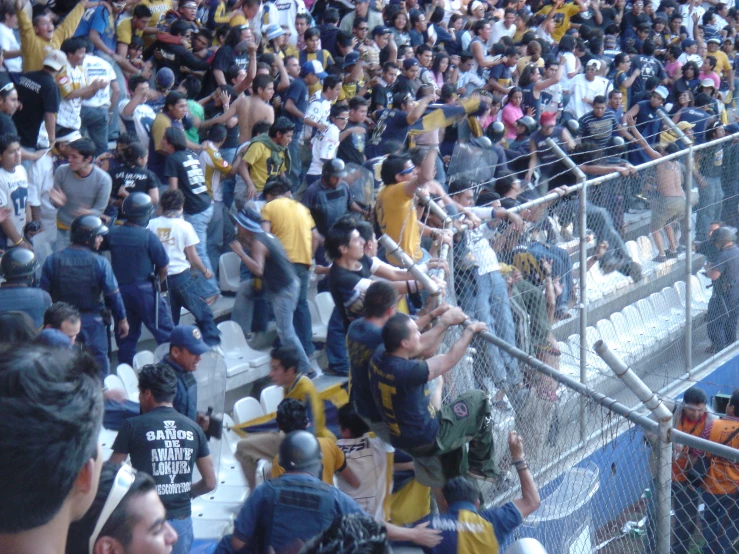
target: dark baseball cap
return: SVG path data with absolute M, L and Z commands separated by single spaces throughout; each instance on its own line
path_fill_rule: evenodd
M 199 328 L 195 325 L 177 325 L 172 331 L 170 337 L 170 346 L 174 346 L 184 348 L 194 355 L 201 355 L 210 350 L 210 347 L 204 342 Z
M 378 25 L 373 28 L 372 32 L 372 36 L 388 34 L 391 32 L 389 28 L 383 25 Z

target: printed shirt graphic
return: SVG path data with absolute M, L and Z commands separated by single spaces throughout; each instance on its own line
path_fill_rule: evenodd
M 57 126 L 62 127 L 79 130 L 81 126 L 81 119 L 80 115 L 82 98 L 78 97 L 70 100 L 67 97 L 75 91 L 87 86 L 85 76 L 81 66 L 74 68 L 67 64 L 59 73 L 56 79 L 58 85 L 61 93 L 62 99 L 57 116 Z
M 28 180 L 26 171 L 22 166 L 18 166 L 12 173 L 0 168 L 0 208 L 9 208 L 11 212 L 10 217 L 17 233 L 22 236 L 24 227 L 26 222 L 26 204 L 28 197 Z M 6 238 L 8 247 L 12 245 L 10 239 L 4 236 L 4 233 L 0 229 L 0 246 L 2 243 L 2 238 Z
M 189 246 L 193 246 L 199 243 L 199 239 L 192 225 L 183 219 L 179 218 L 170 218 L 162 216 L 154 219 L 149 222 L 147 228 L 156 234 L 163 246 L 170 260 L 168 266 L 168 275 L 176 275 L 190 269 L 190 264 L 185 255 L 185 249 Z
M 126 420 L 123 424 L 113 445 L 114 453 L 129 453 L 134 469 L 150 474 L 156 482 L 157 492 L 167 511 L 167 520 L 191 516 L 190 493 L 192 486 L 192 474 L 197 460 L 209 455 L 207 440 L 201 428 L 188 418 L 170 407 L 159 407 L 146 414 Z

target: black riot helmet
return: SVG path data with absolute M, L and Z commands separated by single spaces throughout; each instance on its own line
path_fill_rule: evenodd
M 154 210 L 154 206 L 149 195 L 142 192 L 133 192 L 126 197 L 122 205 L 122 216 L 129 222 L 141 226 L 146 226 L 148 223 Z
M 107 235 L 108 229 L 99 217 L 94 215 L 85 215 L 75 219 L 72 223 L 70 229 L 70 241 L 74 244 L 86 246 L 95 250 L 95 238 L 100 235 Z
M 279 463 L 286 472 L 305 472 L 317 477 L 319 477 L 322 469 L 322 455 L 319 443 L 315 436 L 306 431 L 293 431 L 285 436 L 279 447 Z
M 495 121 L 487 127 L 485 133 L 486 135 L 491 141 L 494 144 L 502 140 L 505 135 L 506 130 L 505 125 L 499 121 Z
M 13 247 L 5 251 L 0 260 L 0 271 L 3 277 L 8 281 L 23 279 L 33 277 L 38 267 L 38 262 L 33 251 L 22 247 Z
M 529 136 L 536 131 L 537 125 L 536 121 L 530 116 L 524 116 L 516 121 L 516 125 L 520 125 L 526 129 L 526 134 Z
M 728 244 L 736 241 L 736 237 L 735 233 L 731 228 L 727 227 L 721 227 L 713 231 L 710 238 L 714 246 L 719 250 L 721 250 Z
M 337 177 L 341 178 L 347 175 L 345 164 L 342 160 L 336 158 L 331 160 L 327 160 L 323 165 L 322 170 L 322 177 L 325 178 L 333 177 Z

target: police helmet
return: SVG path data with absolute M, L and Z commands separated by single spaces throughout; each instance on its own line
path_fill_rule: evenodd
M 486 136 L 494 143 L 496 143 L 503 139 L 506 131 L 505 126 L 501 121 L 495 121 L 487 127 L 486 132 Z
M 107 235 L 108 229 L 99 217 L 94 215 L 85 215 L 75 219 L 72 223 L 70 229 L 70 241 L 74 244 L 82 245 L 94 248 L 95 238 L 100 235 Z
M 473 137 L 470 142 L 474 145 L 480 148 L 487 149 L 491 149 L 493 145 L 491 139 L 485 136 L 478 137 Z
M 322 170 L 322 175 L 324 178 L 331 177 L 337 177 L 341 178 L 347 176 L 347 171 L 345 165 L 343 161 L 337 158 L 331 160 L 327 160 L 323 165 Z
M 0 260 L 0 271 L 6 280 L 15 280 L 33 276 L 38 267 L 38 262 L 33 251 L 22 247 L 12 247 L 5 252 Z
M 320 473 L 322 468 L 322 455 L 319 443 L 315 436 L 306 431 L 293 431 L 285 436 L 279 447 L 279 464 L 287 471 L 297 471 L 306 472 L 317 477 Z
M 721 227 L 713 231 L 710 238 L 713 244 L 716 248 L 721 249 L 728 243 L 735 242 L 736 238 L 735 232 L 729 227 Z
M 568 119 L 564 124 L 565 128 L 569 131 L 572 137 L 577 137 L 580 131 L 580 127 L 579 122 L 575 119 Z
M 537 127 L 536 121 L 532 117 L 528 116 L 524 116 L 516 121 L 516 124 L 523 126 L 526 130 L 527 135 L 530 135 L 536 131 Z
M 623 138 L 619 136 L 611 136 L 608 142 L 608 145 L 612 154 L 621 154 L 625 152 L 626 148 L 626 144 Z
M 123 202 L 122 206 L 121 215 L 128 221 L 137 225 L 146 226 L 154 210 L 154 206 L 149 195 L 142 192 L 135 192 L 128 195 Z

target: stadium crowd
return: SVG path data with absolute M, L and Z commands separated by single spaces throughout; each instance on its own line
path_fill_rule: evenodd
M 633 179 L 637 166 L 687 147 L 668 120 L 698 145 L 733 133 L 739 11 L 725 0 L 574 0 L 389 0 L 144 0 L 27 2 L 3 0 L 0 4 L 0 264 L 4 280 L 0 287 L 0 475 L 5 502 L 0 510 L 0 552 L 21 552 L 189 552 L 193 539 L 190 499 L 211 492 L 219 484 L 208 446 L 214 419 L 198 410 L 195 371 L 202 355 L 222 352 L 214 307 L 222 299 L 223 255 L 237 255 L 241 274 L 230 315 L 250 342 L 274 321 L 279 345 L 270 352 L 270 380 L 284 389 L 275 431 L 247 433 L 235 450 L 251 493 L 217 552 L 287 552 L 304 542 L 306 552 L 338 552 L 351 537 L 370 551 L 385 552 L 388 540 L 418 544 L 431 553 L 495 551 L 541 502 L 518 433 L 510 433 L 507 452 L 492 440 L 491 409 L 522 411 L 532 402 L 555 405 L 556 383 L 528 375 L 516 358 L 478 336 L 486 330 L 556 368 L 560 354 L 551 326 L 572 316 L 576 292 L 569 252 L 562 243 L 577 218 L 578 200 L 567 192 L 578 176 L 558 155 L 561 148 L 587 176 L 620 174 L 587 200 L 587 225 L 598 245 L 588 263 L 639 281 L 643 271 L 624 246 L 624 214 L 649 210 L 660 263 L 689 246 L 676 238 L 685 207 L 687 170 L 700 190 L 695 238 L 708 255 L 715 296 L 731 315 L 739 304 L 737 239 L 716 223 L 739 224 L 739 145 L 727 142 L 702 150 L 693 169 L 674 158 L 653 168 L 652 179 Z M 144 328 L 169 349 L 162 361 L 139 369 L 139 403 L 124 400 L 118 391 L 101 388 L 113 360 L 132 365 Z M 314 379 L 324 373 L 348 378 L 349 401 L 338 409 L 338 437 L 330 428 Z M 499 508 L 482 509 L 475 479 L 506 484 L 507 464 L 519 477 L 522 495 Z M 444 379 L 472 346 L 476 347 L 475 387 L 442 404 Z M 442 290 L 452 286 L 459 308 L 441 302 L 377 240 L 385 234 Z M 322 346 L 314 344 L 309 291 L 313 280 L 335 303 Z M 736 341 L 736 316 L 714 317 L 712 337 L 716 351 Z M 118 431 L 110 460 L 103 460 L 97 441 L 102 424 Z M 260 460 L 273 461 L 272 479 L 258 486 L 255 469 Z M 709 493 L 722 496 L 727 473 L 709 467 L 717 484 Z M 512 209 L 551 192 L 554 199 L 527 210 Z M 446 246 L 453 246 L 453 264 L 442 258 Z M 183 308 L 196 325 L 179 324 Z M 444 220 L 425 198 L 444 209 Z

